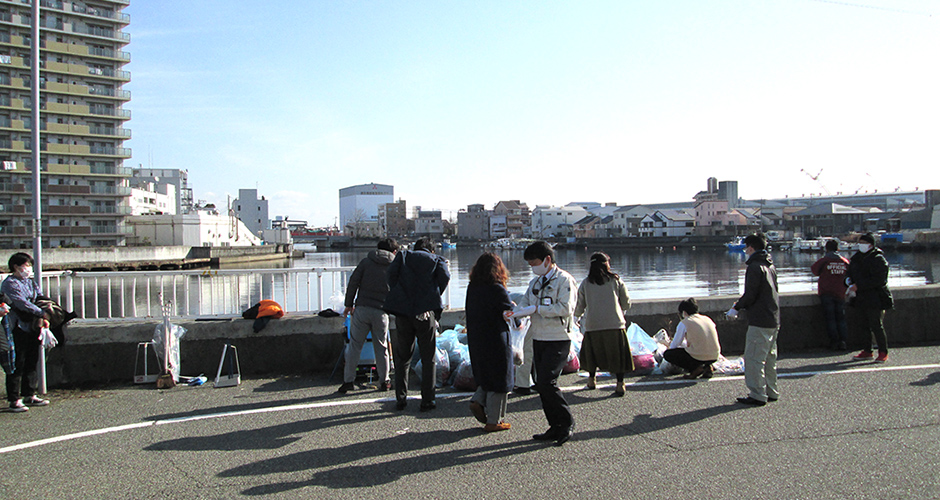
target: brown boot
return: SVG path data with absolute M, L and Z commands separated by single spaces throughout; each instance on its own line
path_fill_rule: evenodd
M 621 397 L 625 395 L 625 383 L 622 381 L 618 381 L 616 386 L 615 393 L 616 396 Z

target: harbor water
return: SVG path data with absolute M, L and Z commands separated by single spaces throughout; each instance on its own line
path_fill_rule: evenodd
M 742 293 L 745 269 L 745 253 L 714 249 L 641 250 L 633 249 L 603 249 L 610 256 L 612 269 L 626 282 L 632 299 L 663 299 L 727 295 L 733 296 Z M 910 286 L 937 283 L 935 276 L 940 276 L 940 255 L 933 253 L 890 252 L 885 254 L 890 266 L 889 287 Z M 822 256 L 822 253 L 772 252 L 781 292 L 797 292 L 814 291 L 816 287 L 815 277 L 810 273 L 810 265 Z M 452 277 L 449 294 L 451 307 L 463 307 L 470 269 L 484 249 L 476 247 L 459 247 L 455 249 L 443 249 L 439 253 L 449 260 Z M 368 249 L 346 251 L 307 253 L 303 259 L 293 259 L 292 267 L 321 267 L 354 266 L 368 253 Z M 524 259 L 522 250 L 496 250 L 510 271 L 508 287 L 511 292 L 524 292 L 533 275 Z M 593 251 L 589 249 L 556 250 L 558 265 L 572 274 L 580 283 L 587 275 L 590 255 Z M 844 256 L 851 257 L 847 251 Z

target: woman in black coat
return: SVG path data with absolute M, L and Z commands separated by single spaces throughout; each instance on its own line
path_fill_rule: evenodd
M 478 387 L 470 402 L 471 411 L 478 421 L 485 424 L 484 431 L 491 432 L 510 429 L 510 424 L 504 421 L 508 396 L 513 387 L 514 369 L 509 338 L 509 328 L 504 315 L 507 311 L 511 311 L 513 306 L 505 286 L 508 279 L 508 271 L 499 256 L 493 253 L 485 253 L 478 258 L 471 271 L 465 304 L 468 343 L 473 374 Z

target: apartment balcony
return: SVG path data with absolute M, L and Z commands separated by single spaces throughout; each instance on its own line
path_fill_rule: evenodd
M 32 210 L 27 211 L 27 206 L 22 204 L 2 204 L 0 207 L 0 214 L 11 215 L 24 215 L 28 213 L 32 213 Z
M 26 184 L 22 183 L 0 182 L 0 193 L 27 193 Z
M 130 17 L 128 14 L 89 7 L 76 4 L 72 4 L 72 11 L 75 13 L 82 14 L 102 19 L 114 20 L 123 24 L 130 24 Z M 129 2 L 119 2 L 118 3 L 129 4 Z
M 127 176 L 133 176 L 133 172 L 131 168 L 121 167 L 114 167 L 90 166 L 90 174 L 106 175 Z
M 87 67 L 87 74 L 114 78 L 122 81 L 129 82 L 131 78 L 131 72 L 120 70 L 116 70 L 109 68 L 105 68 Z
M 72 32 L 77 34 L 88 35 L 97 37 L 130 42 L 130 34 L 115 30 L 96 27 L 80 26 L 72 25 Z
M 42 207 L 42 214 L 55 215 L 88 215 L 92 213 L 91 207 L 87 206 L 55 205 L 50 205 Z
M 131 188 L 126 186 L 84 186 L 90 189 L 89 194 L 122 196 L 129 196 L 131 193 Z
M 116 117 L 124 119 L 131 119 L 131 111 L 129 110 L 98 107 L 88 107 L 88 113 L 92 115 L 103 116 L 109 116 Z
M 131 129 L 108 127 L 92 126 L 88 128 L 88 134 L 93 135 L 97 135 L 113 137 L 117 137 L 125 139 L 131 139 Z
M 113 59 L 119 59 L 126 62 L 131 62 L 131 57 L 129 52 L 116 50 L 92 47 L 88 47 L 88 53 L 90 56 L 94 56 Z
M 131 207 L 125 206 L 92 206 L 88 208 L 90 208 L 92 214 L 101 215 L 130 215 L 132 211 Z
M 49 226 L 43 228 L 43 234 L 51 236 L 83 236 L 92 234 L 92 228 L 88 226 Z
M 91 194 L 91 186 L 85 185 L 61 185 L 49 184 L 42 187 L 41 191 L 50 194 L 60 194 L 83 195 Z
M 132 156 L 132 152 L 131 148 L 127 148 L 104 146 L 94 146 L 89 148 L 89 154 L 95 155 L 118 156 L 124 158 L 129 158 Z
M 105 225 L 103 226 L 90 226 L 90 234 L 99 235 L 113 235 L 117 236 L 133 234 L 133 230 L 126 227 Z
M 30 228 L 23 226 L 16 226 L 10 227 L 0 226 L 0 237 L 26 236 L 26 235 L 30 234 Z

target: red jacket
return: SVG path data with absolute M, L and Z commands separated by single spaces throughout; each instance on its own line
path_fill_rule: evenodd
M 819 276 L 818 285 L 818 294 L 832 296 L 844 301 L 846 289 L 845 279 L 847 276 L 849 261 L 843 257 L 835 253 L 827 253 L 824 257 L 815 262 L 811 267 L 811 270 L 814 275 Z

